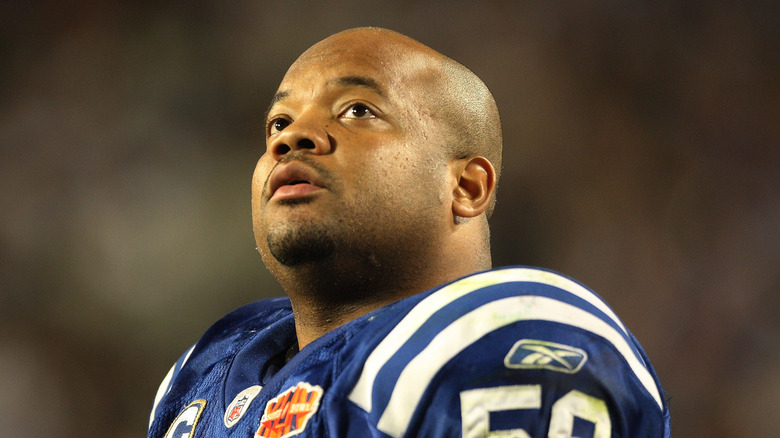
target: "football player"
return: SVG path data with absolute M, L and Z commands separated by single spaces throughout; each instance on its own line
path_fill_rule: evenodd
M 156 395 L 148 437 L 503 437 L 669 437 L 669 409 L 656 375 L 640 345 L 603 300 L 576 281 L 549 271 L 525 267 L 491 268 L 488 219 L 493 209 L 501 161 L 502 137 L 498 109 L 484 82 L 461 64 L 406 36 L 380 28 L 359 28 L 338 33 L 309 48 L 290 66 L 268 108 L 265 152 L 258 161 L 252 183 L 252 215 L 257 246 L 263 261 L 287 292 L 287 297 L 260 301 L 238 309 L 215 324 L 171 369 Z

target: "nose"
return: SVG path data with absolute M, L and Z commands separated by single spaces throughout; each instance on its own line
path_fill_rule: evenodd
M 268 150 L 276 162 L 287 154 L 291 152 L 300 150 L 315 154 L 326 154 L 330 152 L 332 148 L 331 140 L 322 123 L 312 118 L 299 118 L 288 125 L 272 139 L 268 142 Z

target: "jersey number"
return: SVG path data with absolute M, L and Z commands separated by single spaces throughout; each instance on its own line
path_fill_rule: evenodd
M 541 409 L 542 403 L 541 385 L 517 385 L 467 390 L 460 393 L 463 434 L 463 438 L 528 438 L 532 437 L 523 429 L 500 430 L 490 431 L 490 412 L 530 409 Z M 611 424 L 606 404 L 600 400 L 573 389 L 554 403 L 551 410 L 550 427 L 548 433 L 548 438 L 573 438 L 574 421 L 575 417 L 585 420 L 594 424 L 593 438 L 609 438 L 611 434 Z

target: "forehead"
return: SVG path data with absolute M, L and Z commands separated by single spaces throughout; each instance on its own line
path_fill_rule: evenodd
M 348 35 L 327 39 L 315 45 L 301 55 L 288 70 L 279 87 L 279 92 L 289 94 L 302 92 L 326 85 L 362 85 L 357 83 L 337 82 L 337 78 L 368 78 L 385 97 L 396 98 L 401 96 L 405 99 L 413 98 L 432 88 L 433 83 L 439 76 L 437 63 L 433 51 L 412 40 L 387 41 L 379 38 L 365 38 L 366 34 L 354 33 Z
M 308 52 L 301 56 L 290 68 L 284 77 L 279 87 L 279 91 L 294 92 L 324 85 L 365 85 L 356 81 L 338 80 L 346 78 L 364 78 L 385 95 L 395 91 L 398 80 L 398 70 L 393 63 L 381 57 L 358 52 L 343 50 L 338 50 L 309 54 Z

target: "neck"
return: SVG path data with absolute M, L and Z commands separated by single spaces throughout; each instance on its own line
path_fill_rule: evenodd
M 347 269 L 344 263 L 333 264 L 328 268 L 319 269 L 316 265 L 296 269 L 296 274 L 279 278 L 280 282 L 290 298 L 293 309 L 299 345 L 302 348 L 323 335 L 340 326 L 372 311 L 402 299 L 425 291 L 449 280 L 429 275 L 418 275 L 414 277 L 399 275 L 399 270 L 380 267 L 368 270 Z M 334 272 L 332 266 L 340 266 L 339 272 Z
M 349 269 L 345 263 L 298 267 L 292 272 L 277 277 L 290 298 L 293 309 L 299 346 L 303 348 L 318 338 L 338 327 L 377 309 L 481 270 L 490 269 L 489 254 L 487 259 L 458 257 L 458 261 L 441 269 L 420 264 L 412 264 L 404 269 L 400 267 L 375 266 L 371 269 Z M 339 266 L 338 272 L 334 272 L 332 266 Z M 467 252 L 461 252 L 457 254 L 470 254 Z
M 333 255 L 323 260 L 290 267 L 273 263 L 268 266 L 290 298 L 293 309 L 299 346 L 303 348 L 313 341 L 336 328 L 379 308 L 439 286 L 475 272 L 491 268 L 491 263 L 488 233 L 477 229 L 477 233 L 454 232 L 445 244 L 427 246 L 418 252 L 399 252 L 394 254 L 364 253 L 357 256 L 355 251 L 345 251 L 339 255 Z M 481 226 L 477 221 L 456 227 L 462 230 Z M 487 229 L 485 222 L 483 230 Z
M 394 302 L 403 297 L 395 297 L 371 302 L 335 303 L 322 300 L 304 299 L 300 298 L 294 299 L 291 295 L 291 299 L 295 320 L 295 324 L 299 347 L 302 348 L 331 331 L 374 310 Z

